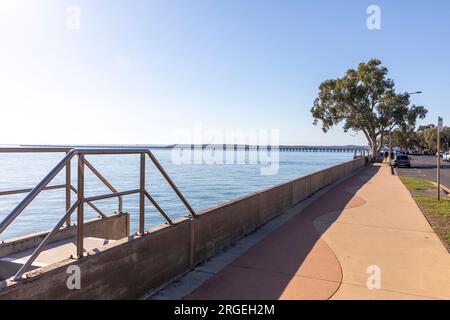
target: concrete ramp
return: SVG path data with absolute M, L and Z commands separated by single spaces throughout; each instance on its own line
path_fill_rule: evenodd
M 57 241 L 50 244 L 48 246 L 37 258 L 30 267 L 31 270 L 50 265 L 76 256 L 76 237 L 72 237 L 66 239 Z M 17 271 L 23 266 L 33 253 L 36 248 L 32 248 L 0 258 L 0 279 L 5 279 L 14 276 Z M 84 250 L 87 254 L 88 251 L 93 251 L 115 241 L 107 239 L 91 237 L 86 237 L 84 240 Z

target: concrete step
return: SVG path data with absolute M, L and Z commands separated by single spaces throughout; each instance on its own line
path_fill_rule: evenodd
M 31 270 L 47 266 L 54 263 L 62 261 L 76 255 L 76 237 L 72 237 L 67 239 L 62 240 L 51 243 L 44 249 L 30 267 Z M 27 250 L 5 256 L 0 258 L 0 279 L 5 279 L 15 275 L 15 274 L 26 262 L 31 255 L 32 255 L 36 248 L 32 248 Z M 101 239 L 103 238 L 86 237 L 84 240 L 84 251 L 87 252 L 102 247 L 107 244 L 114 242 L 116 240 Z

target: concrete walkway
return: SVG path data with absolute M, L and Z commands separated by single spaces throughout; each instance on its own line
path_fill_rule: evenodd
M 355 196 L 365 200 L 364 205 L 338 213 L 329 213 L 316 220 L 315 225 L 321 232 L 327 227 L 330 221 L 336 219 L 335 223 L 324 232 L 323 237 L 337 256 L 344 272 L 341 286 L 331 299 L 450 299 L 450 255 L 425 218 L 408 191 L 397 177 L 392 175 L 388 167 L 383 166 L 366 169 L 365 175 L 361 175 L 357 178 L 368 181 L 363 187 L 356 191 Z M 381 273 L 381 290 L 367 290 L 367 266 L 379 266 Z
M 371 299 L 450 299 L 450 256 L 399 179 L 391 174 L 387 165 L 381 165 L 365 168 L 357 174 L 332 188 L 307 206 L 301 204 L 291 209 L 292 217 L 215 274 L 210 276 L 202 285 L 184 296 L 185 299 Z M 370 290 L 367 286 L 368 270 L 379 270 L 380 288 Z

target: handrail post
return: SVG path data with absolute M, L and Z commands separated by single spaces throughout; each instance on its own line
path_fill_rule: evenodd
M 79 201 L 77 211 L 77 255 L 78 259 L 82 258 L 84 253 L 83 236 L 84 212 L 84 154 L 79 153 L 78 156 L 78 190 L 77 197 Z
M 70 209 L 71 205 L 71 161 L 68 161 L 66 165 L 66 185 L 65 189 L 66 205 L 66 212 Z M 71 224 L 71 219 L 70 215 L 69 215 L 66 220 L 65 225 L 66 223 L 66 227 L 69 227 Z
M 139 219 L 139 225 L 140 235 L 144 234 L 145 226 L 145 157 L 145 153 L 141 153 L 140 156 L 140 199 L 139 214 L 140 212 Z
M 123 213 L 123 201 L 122 197 L 119 197 L 118 200 L 118 213 L 121 214 Z

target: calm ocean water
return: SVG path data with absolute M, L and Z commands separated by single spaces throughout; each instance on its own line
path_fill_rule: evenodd
M 280 152 L 279 169 L 276 175 L 265 176 L 260 174 L 261 164 L 228 164 L 224 165 L 186 164 L 178 165 L 171 162 L 171 150 L 159 149 L 152 151 L 193 207 L 197 212 L 222 203 L 274 185 L 288 181 L 352 159 L 353 153 L 289 152 Z M 0 154 L 0 191 L 34 187 L 56 164 L 64 156 L 60 154 Z M 65 190 L 43 191 L 1 235 L 0 240 L 32 232 L 42 231 L 53 228 L 65 212 Z M 87 158 L 119 191 L 139 188 L 139 155 L 117 155 L 115 156 L 88 156 Z M 172 219 L 187 215 L 187 211 L 165 181 L 148 160 L 147 163 L 147 189 Z M 131 233 L 138 230 L 138 194 L 124 197 L 124 210 L 131 214 Z M 108 193 L 108 189 L 86 168 L 86 196 L 90 196 Z M 26 196 L 24 195 L 0 196 L 0 221 Z M 165 222 L 148 201 L 146 207 L 146 228 Z M 108 214 L 117 210 L 117 198 L 95 202 L 97 206 L 104 212 Z M 64 171 L 50 184 L 64 184 Z M 86 204 L 86 218 L 96 217 L 95 212 Z M 76 187 L 76 161 L 72 165 L 72 182 Z

